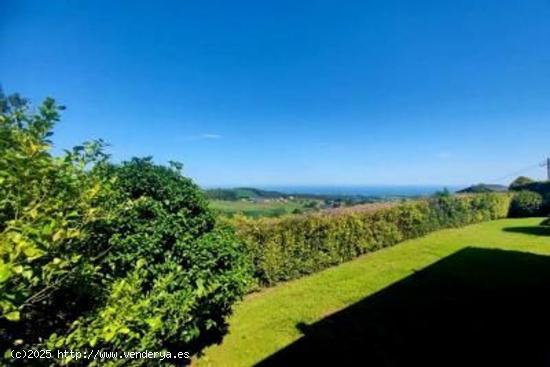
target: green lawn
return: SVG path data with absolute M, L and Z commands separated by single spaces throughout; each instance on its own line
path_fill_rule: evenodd
M 224 214 L 231 215 L 239 213 L 252 217 L 274 217 L 286 214 L 290 214 L 297 209 L 304 212 L 309 210 L 304 205 L 309 201 L 303 200 L 289 200 L 285 202 L 274 200 L 253 201 L 239 200 L 235 201 L 223 200 L 210 200 L 210 207 Z
M 282 348 L 296 354 L 305 344 L 297 339 L 304 338 L 304 329 L 311 325 L 322 334 L 326 323 L 336 312 L 340 320 L 344 310 L 352 310 L 352 305 L 358 305 L 368 300 L 371 304 L 382 289 L 391 289 L 396 284 L 415 277 L 419 270 L 436 266 L 442 259 L 455 257 L 455 265 L 449 266 L 444 276 L 455 276 L 469 271 L 458 270 L 457 265 L 469 270 L 469 258 L 476 259 L 480 258 L 461 251 L 469 248 L 506 250 L 506 254 L 532 253 L 537 254 L 550 254 L 550 232 L 539 225 L 541 218 L 507 219 L 474 225 L 459 229 L 444 230 L 379 251 L 310 276 L 296 280 L 250 295 L 242 302 L 236 306 L 234 314 L 230 320 L 230 331 L 221 345 L 209 347 L 205 353 L 195 364 L 199 366 L 252 366 L 275 354 L 284 356 Z M 495 260 L 495 267 L 477 262 L 478 270 L 472 265 L 471 279 L 483 283 L 485 279 L 494 279 L 503 275 L 481 274 L 487 268 L 505 271 L 504 262 Z M 392 302 L 400 302 L 405 291 L 399 291 L 398 298 L 385 297 L 392 301 L 383 307 L 393 307 Z M 491 265 L 492 258 L 499 259 L 499 255 L 486 255 L 484 261 Z M 529 279 L 537 279 L 536 275 L 529 275 Z M 440 277 L 444 273 L 431 272 Z M 530 264 L 532 260 L 525 260 L 524 264 Z M 456 257 L 457 252 L 464 254 Z

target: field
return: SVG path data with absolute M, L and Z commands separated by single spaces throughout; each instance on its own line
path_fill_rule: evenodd
M 299 200 L 295 199 L 286 201 L 272 199 L 274 200 L 260 200 L 256 201 L 246 200 L 210 200 L 210 207 L 225 215 L 233 215 L 239 213 L 251 217 L 274 217 L 298 212 L 302 213 L 312 209 L 308 208 L 308 204 L 311 205 L 312 200 Z
M 498 220 L 456 229 L 444 230 L 382 250 L 304 278 L 282 284 L 250 295 L 236 307 L 230 322 L 230 331 L 221 345 L 210 347 L 195 364 L 199 366 L 219 366 L 347 365 L 361 357 L 365 365 L 405 365 L 412 361 L 428 363 L 454 356 L 456 362 L 482 352 L 476 361 L 517 363 L 517 365 L 535 365 L 548 358 L 547 311 L 550 304 L 547 290 L 550 285 L 550 257 L 541 255 L 550 255 L 550 229 L 538 225 L 542 218 Z

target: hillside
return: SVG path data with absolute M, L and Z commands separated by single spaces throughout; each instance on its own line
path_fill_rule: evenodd
M 340 208 L 351 208 L 360 205 L 366 205 L 374 203 L 378 204 L 382 202 L 396 201 L 398 198 L 385 198 L 357 195 L 331 194 L 310 194 L 306 193 L 292 194 L 283 193 L 278 191 L 261 189 L 248 187 L 239 187 L 237 188 L 223 188 L 209 189 L 205 190 L 205 194 L 210 201 L 210 207 L 224 215 L 232 216 L 236 214 L 242 214 L 249 217 L 276 217 L 289 214 L 299 214 L 312 212 L 326 209 L 331 211 Z
M 236 200 L 247 199 L 254 200 L 263 199 L 284 198 L 289 196 L 280 192 L 247 187 L 239 187 L 237 188 L 221 188 L 209 189 L 205 190 L 206 195 L 209 199 L 216 200 Z
M 504 192 L 508 191 L 508 187 L 504 186 L 505 185 L 491 184 L 485 184 L 481 183 L 479 184 L 473 185 L 464 189 L 457 191 L 457 193 L 477 193 L 498 192 Z

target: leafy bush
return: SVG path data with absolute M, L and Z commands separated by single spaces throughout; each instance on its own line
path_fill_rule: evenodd
M 510 186 L 512 190 L 517 192 L 524 191 L 528 191 L 540 194 L 543 198 L 543 202 L 539 212 L 535 215 L 546 215 L 550 214 L 550 181 L 535 181 L 528 179 L 521 179 L 519 178 Z
M 531 191 L 520 191 L 515 193 L 511 202 L 509 216 L 512 217 L 525 217 L 541 215 L 543 207 L 543 197 L 538 193 Z
M 509 185 L 509 189 L 512 190 L 516 190 L 520 189 L 526 185 L 532 184 L 536 182 L 532 179 L 528 177 L 524 176 L 519 176 Z
M 513 191 L 530 191 L 538 193 L 543 196 L 550 194 L 550 181 L 533 181 L 535 182 L 524 183 L 526 184 L 514 186 Z
M 354 258 L 362 254 L 393 245 L 404 240 L 417 237 L 438 229 L 465 225 L 507 216 L 511 196 L 504 194 L 480 194 L 464 196 L 442 196 L 430 199 L 411 202 L 373 212 L 355 212 L 332 214 L 320 214 L 272 219 L 266 218 L 255 220 L 240 216 L 229 220 L 236 227 L 238 236 L 247 244 L 253 260 L 256 280 L 262 285 L 272 285 L 278 282 L 295 278 L 318 271 Z
M 111 203 L 113 218 L 95 229 L 93 243 L 106 237 L 109 250 L 101 264 L 101 279 L 113 279 L 111 286 L 105 289 L 103 307 L 79 320 L 79 326 L 63 337 L 52 336 L 50 343 L 75 349 L 92 348 L 114 348 L 140 350 L 149 349 L 159 350 L 174 349 L 197 353 L 206 345 L 219 341 L 226 330 L 225 318 L 230 313 L 230 305 L 244 294 L 248 280 L 248 267 L 244 250 L 235 240 L 231 233 L 215 228 L 214 218 L 197 186 L 181 175 L 179 168 L 154 165 L 149 158 L 132 160 L 121 165 L 104 167 L 101 174 L 113 181 L 117 194 Z
M 220 340 L 227 328 L 225 320 L 234 302 L 242 296 L 247 288 L 250 267 L 244 250 L 231 231 L 218 227 L 199 188 L 181 173 L 181 165 L 174 163 L 167 167 L 153 164 L 150 158 L 132 160 L 118 165 L 108 164 L 101 141 L 88 143 L 59 158 L 51 156 L 49 137 L 61 109 L 49 98 L 34 115 L 25 106 L 9 109 L 4 107 L 0 120 L 0 340 L 2 348 L 45 346 L 49 348 L 124 350 L 184 351 L 194 354 L 209 344 Z M 125 364 L 124 360 L 94 361 L 98 364 Z M 59 362 L 69 364 L 75 362 L 67 359 Z M 147 363 L 135 359 L 134 365 Z
M 0 311 L 2 328 L 6 327 L 6 321 L 17 322 L 22 318 L 22 312 L 27 318 L 44 304 L 48 305 L 53 290 L 78 278 L 86 278 L 93 272 L 87 259 L 82 256 L 85 251 L 84 243 L 89 234 L 89 227 L 103 215 L 98 205 L 109 191 L 109 187 L 98 177 L 90 175 L 84 170 L 88 164 L 98 164 L 106 157 L 100 152 L 101 142 L 93 142 L 77 148 L 60 158 L 54 158 L 49 154 L 51 130 L 58 119 L 61 108 L 51 99 L 47 99 L 37 112 L 30 114 L 25 104 L 14 108 L 4 100 L 3 109 L 4 113 L 0 115 L 0 285 Z

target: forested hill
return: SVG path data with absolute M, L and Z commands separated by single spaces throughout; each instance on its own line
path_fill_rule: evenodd
M 508 190 L 508 187 L 503 185 L 493 184 L 478 184 L 471 186 L 461 190 L 457 191 L 457 193 L 477 193 L 498 192 L 504 192 Z
M 252 199 L 263 199 L 284 198 L 288 196 L 288 195 L 280 192 L 246 187 L 240 187 L 238 188 L 223 188 L 209 189 L 205 190 L 206 194 L 209 199 L 218 200 L 229 200 Z

